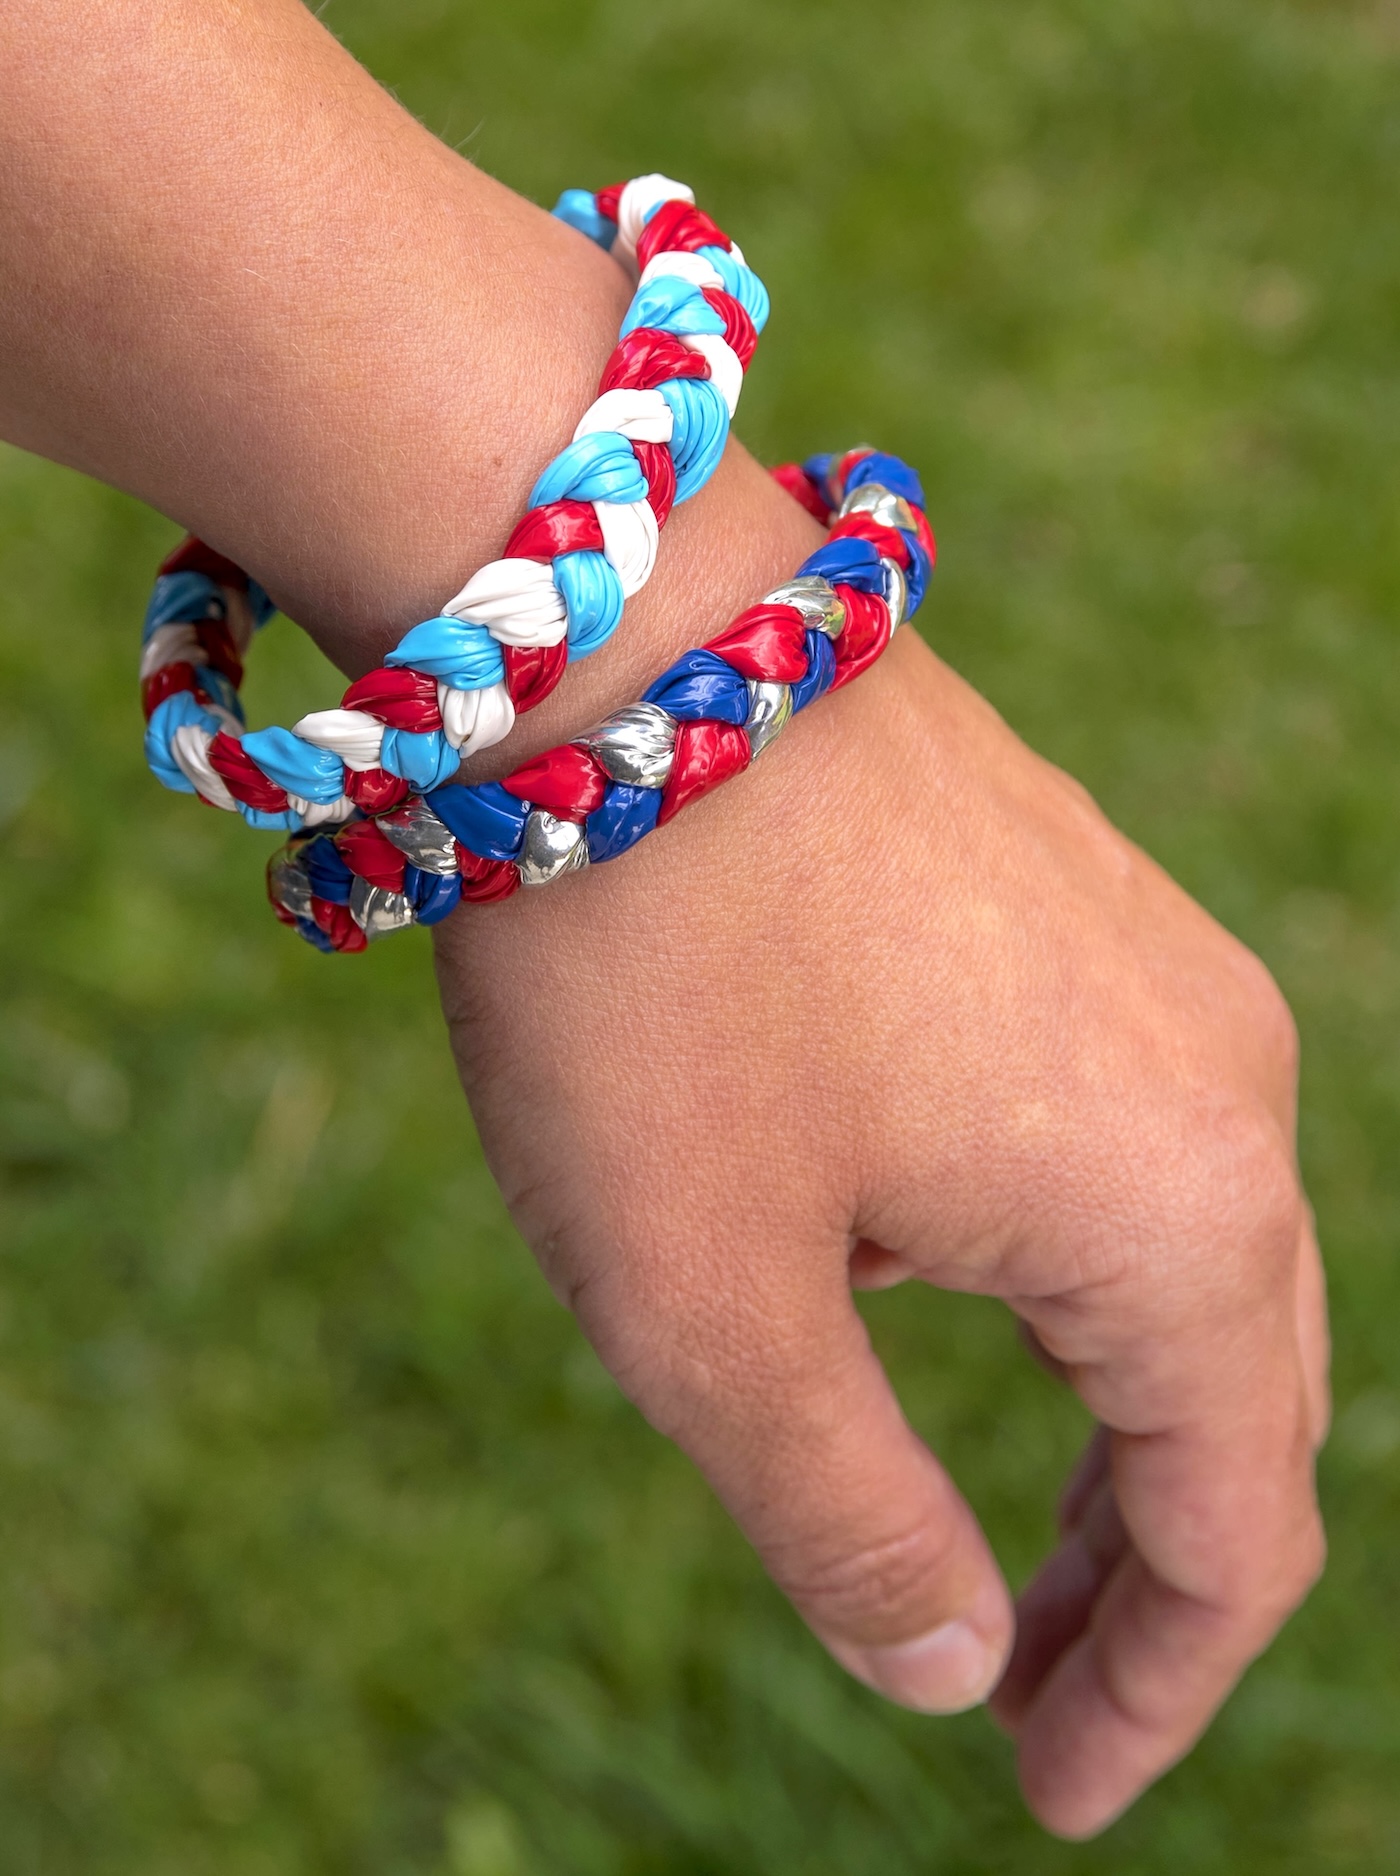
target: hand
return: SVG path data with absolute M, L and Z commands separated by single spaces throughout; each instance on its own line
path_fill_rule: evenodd
M 439 973 L 458 1058 L 493 1170 L 548 1277 L 631 1399 L 696 1460 L 814 1632 L 850 1671 L 904 1705 L 945 1713 L 984 1699 L 1018 1740 L 1026 1799 L 1048 1828 L 1068 1837 L 1095 1833 L 1182 1753 L 1317 1575 L 1324 1547 L 1313 1491 L 1313 1454 L 1325 1428 L 1327 1348 L 1321 1270 L 1293 1154 L 1296 1038 L 1269 975 L 905 629 L 874 672 L 809 712 L 756 767 L 620 862 L 493 908 L 466 908 L 440 930 Z M 1062 1544 L 1013 1610 L 999 1570 L 966 1503 L 903 1418 L 851 1301 L 851 1288 L 911 1278 L 1003 1298 L 1102 1424 L 1064 1500 Z
M 1109 1430 L 1068 1498 L 1066 1542 L 1031 1591 L 997 1711 L 1019 1734 L 1027 1794 L 1052 1829 L 1093 1831 L 1184 1748 L 1311 1579 L 1321 1554 L 1310 1458 L 1325 1417 L 1322 1282 L 1294 1167 L 1292 1026 L 1267 976 L 904 633 L 878 669 L 801 719 L 758 767 L 616 866 L 452 921 L 441 941 L 442 978 L 467 1085 L 503 1186 L 549 1274 L 626 1388 L 703 1466 L 781 1584 L 840 1660 L 897 1699 L 939 1711 L 982 1697 L 1001 1670 L 1012 1632 L 1007 1593 L 965 1505 L 903 1422 L 849 1300 L 849 1284 L 911 1276 L 1005 1296 Z M 349 673 L 362 672 L 504 540 L 542 463 L 566 441 L 611 347 L 626 288 L 611 261 L 447 152 L 372 82 L 296 0 L 133 0 L 89 10 L 26 2 L 0 14 L 0 227 L 9 237 L 0 312 L 0 434 L 141 494 L 257 574 Z M 511 738 L 514 762 L 624 698 L 797 564 L 813 526 L 732 450 L 714 483 L 668 525 L 665 556 L 621 633 Z

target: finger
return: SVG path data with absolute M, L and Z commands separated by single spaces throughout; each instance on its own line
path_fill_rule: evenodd
M 1088 1443 L 1062 1493 L 1059 1508 L 1061 1543 L 1017 1599 L 1016 1642 L 1004 1676 L 990 1702 L 991 1715 L 1006 1731 L 1017 1731 L 1034 1694 L 1059 1659 L 1086 1629 L 1100 1594 L 1130 1542 L 1115 1503 L 1110 1476 L 1110 1435 L 1100 1426 Z M 1316 1451 L 1326 1436 L 1330 1398 L 1327 1374 L 1330 1350 L 1327 1330 L 1324 1279 L 1311 1209 L 1304 1203 L 1300 1222 L 1297 1285 L 1297 1332 L 1312 1444 Z M 1032 1355 L 1051 1372 L 1066 1379 L 1064 1367 L 1049 1353 L 1029 1324 L 1021 1323 L 1022 1338 Z
M 1016 1640 L 1005 1674 L 990 1703 L 993 1718 L 1008 1732 L 1016 1732 L 1035 1694 L 1061 1656 L 1086 1628 L 1101 1590 L 1130 1544 L 1107 1473 L 1108 1446 L 1102 1428 L 1087 1448 L 1065 1497 L 1073 1500 L 1072 1517 L 1061 1516 L 1064 1527 L 1061 1543 L 1018 1598 Z
M 1109 1477 L 1111 1448 L 1109 1430 L 1100 1424 L 1095 1430 L 1071 1473 L 1061 1494 L 1058 1509 L 1058 1522 L 1062 1536 L 1074 1531 L 1082 1521 L 1088 1507 Z
M 1069 1378 L 1063 1363 L 1051 1354 L 1029 1323 L 1018 1317 L 1017 1322 L 1018 1336 L 1026 1352 L 1048 1373 L 1061 1382 L 1068 1383 Z
M 856 1241 L 851 1250 L 848 1265 L 849 1282 L 852 1289 L 872 1291 L 894 1287 L 918 1275 L 916 1267 L 903 1257 L 870 1240 L 861 1238 Z
M 1102 1831 L 1146 1787 L 1183 1756 L 1199 1736 L 1223 1696 L 1270 1635 L 1272 1624 L 1242 1646 L 1238 1613 L 1177 1594 L 1130 1548 L 1096 1599 L 1088 1626 L 1060 1655 L 1020 1727 L 1020 1773 L 1028 1805 L 1046 1827 L 1060 1836 L 1080 1840 Z
M 678 1279 L 644 1295 L 610 1277 L 591 1285 L 577 1303 L 581 1321 L 600 1353 L 648 1418 L 692 1455 L 753 1544 L 773 1578 L 843 1667 L 890 1699 L 925 1712 L 952 1712 L 980 1702 L 1000 1677 L 1014 1623 L 1009 1595 L 975 1518 L 929 1450 L 907 1426 L 845 1284 L 844 1246 L 824 1258 L 766 1243 L 763 1257 L 722 1239 L 733 1226 L 719 1223 L 704 1248 L 703 1267 L 744 1273 L 734 1285 Z
M 1028 1802 L 1047 1827 L 1072 1838 L 1093 1834 L 1190 1746 L 1234 1681 L 1304 1594 L 1320 1568 L 1321 1534 L 1313 1492 L 1311 1426 L 1296 1330 L 1295 1279 L 1288 1268 L 1275 1296 L 1163 1337 L 1155 1357 L 1142 1346 L 1122 1350 L 1091 1371 L 1075 1367 L 1081 1390 L 1106 1421 L 1128 1428 L 1112 1438 L 1112 1489 L 1130 1543 L 1097 1590 L 1086 1568 L 1069 1581 L 1076 1552 L 1054 1571 L 1028 1649 L 1045 1678 L 1028 1692 L 1031 1658 L 1017 1668 L 1006 1709 L 1019 1733 L 1021 1775 Z M 1082 1632 L 1073 1641 L 1076 1597 Z M 1067 1642 L 1056 1660 L 1051 1641 Z
M 1057 1513 L 1061 1541 L 1016 1600 L 1017 1621 L 1014 1647 L 1003 1677 L 988 1703 L 992 1717 L 1003 1730 L 1014 1734 L 1035 1692 L 1063 1652 L 1084 1629 L 1102 1584 L 1128 1542 L 1111 1493 L 1109 1431 L 1100 1425 L 1085 1446 L 1061 1493 Z M 1022 1339 L 1032 1356 L 1059 1379 L 1068 1379 L 1064 1366 L 1050 1355 L 1028 1324 L 1019 1323 Z

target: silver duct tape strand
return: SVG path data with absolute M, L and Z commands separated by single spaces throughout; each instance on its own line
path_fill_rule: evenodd
M 880 562 L 883 579 L 883 595 L 890 613 L 892 635 L 909 616 L 908 581 L 904 571 L 894 559 L 882 556 Z
M 276 902 L 295 918 L 308 920 L 312 918 L 311 903 L 312 893 L 309 877 L 294 853 L 284 851 L 274 857 L 269 870 L 269 885 Z
M 664 787 L 671 773 L 677 721 L 657 705 L 639 701 L 622 708 L 577 740 L 596 758 L 612 780 L 621 783 L 656 789 Z
M 372 885 L 357 876 L 351 884 L 350 909 L 351 915 L 369 939 L 407 928 L 417 921 L 412 903 L 405 895 Z
M 377 818 L 377 825 L 387 838 L 419 869 L 448 877 L 457 872 L 456 842 L 451 832 L 421 797 L 416 797 L 404 806 Z
M 751 759 L 756 759 L 781 732 L 791 718 L 793 712 L 791 688 L 788 684 L 748 679 L 747 684 L 749 696 L 749 711 L 745 727 L 751 749 Z
M 853 512 L 868 513 L 879 525 L 917 532 L 917 526 L 912 507 L 906 500 L 880 484 L 868 483 L 853 490 L 845 497 L 838 511 L 838 520 Z
M 800 575 L 767 593 L 761 603 L 793 606 L 802 614 L 806 627 L 821 631 L 834 640 L 839 637 L 846 624 L 846 610 L 831 584 L 819 575 Z
M 589 860 L 585 831 L 581 825 L 561 819 L 542 809 L 534 809 L 527 819 L 522 850 L 516 861 L 522 885 L 528 887 L 545 885 L 565 873 L 588 866 Z
M 833 475 L 837 465 L 843 456 L 861 456 L 877 452 L 875 446 L 867 442 L 859 442 L 848 451 L 832 456 L 828 468 L 828 473 L 821 481 L 820 486 L 834 507 Z

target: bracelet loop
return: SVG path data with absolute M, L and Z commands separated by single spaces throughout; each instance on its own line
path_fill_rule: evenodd
M 502 781 L 471 785 L 449 782 L 342 830 L 304 833 L 274 855 L 268 867 L 268 894 L 277 916 L 325 951 L 358 951 L 383 933 L 445 919 L 459 903 L 495 901 L 617 857 L 759 756 L 799 710 L 868 669 L 923 598 L 937 553 L 916 475 L 896 458 L 865 448 L 774 471 L 778 480 L 831 528 L 826 540 L 788 580 L 748 608 L 708 644 L 685 653 L 635 701 L 572 741 L 531 759 Z
M 687 186 L 653 174 L 600 192 L 566 191 L 553 212 L 641 275 L 595 401 L 580 418 L 571 441 L 542 472 L 501 558 L 477 570 L 437 616 L 412 627 L 378 669 L 349 687 L 337 708 L 307 714 L 293 727 L 246 732 L 238 693 L 248 646 L 275 608 L 262 588 L 226 558 L 190 537 L 162 564 L 146 616 L 140 669 L 148 762 L 163 785 L 242 815 L 252 826 L 289 831 L 346 822 L 359 813 L 376 815 L 451 778 L 463 759 L 507 737 L 517 716 L 549 695 L 568 664 L 604 644 L 655 567 L 660 532 L 673 506 L 703 487 L 720 460 L 745 372 L 768 312 L 768 294 L 735 245 L 695 204 Z

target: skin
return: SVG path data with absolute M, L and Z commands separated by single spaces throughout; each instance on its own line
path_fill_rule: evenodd
M 633 1401 L 702 1468 L 775 1579 L 838 1661 L 892 1699 L 934 1713 L 984 1701 L 1016 1739 L 1027 1803 L 1059 1835 L 1094 1834 L 1187 1749 L 1322 1566 L 1312 1458 L 1325 1430 L 1327 1348 L 1321 1267 L 1294 1157 L 1296 1034 L 1267 972 L 905 629 L 877 668 L 803 717 L 746 777 L 703 801 L 625 860 L 496 907 L 465 908 L 437 932 L 438 975 L 461 1075 L 497 1179 L 547 1276 Z M 136 493 L 248 566 L 349 673 L 359 674 L 501 546 L 539 466 L 567 440 L 611 347 L 629 289 L 614 262 L 447 151 L 391 101 L 294 0 L 113 0 L 98 13 L 12 0 L 0 18 L 0 427 L 9 439 Z M 999 1296 L 1101 1425 L 1063 1499 L 1061 1543 L 1015 1606 L 969 1507 L 905 1422 L 852 1303 L 852 1288 L 908 1280 Z M 614 639 L 473 771 L 490 775 L 579 730 L 791 571 L 817 538 L 816 526 L 733 444 L 711 486 L 668 523 L 657 573 Z

